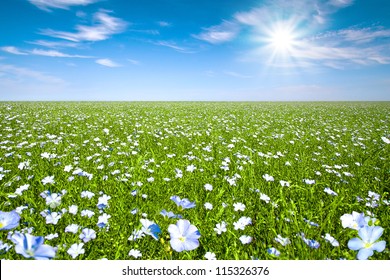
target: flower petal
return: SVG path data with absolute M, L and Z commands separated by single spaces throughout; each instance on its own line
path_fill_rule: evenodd
M 370 241 L 372 233 L 373 227 L 367 226 L 363 226 L 365 227 L 360 228 L 358 232 L 359 237 L 365 242 L 367 243 L 371 243 Z
M 371 249 L 364 248 L 360 250 L 359 251 L 357 257 L 357 259 L 361 260 L 365 260 L 372 256 L 373 254 L 373 250 Z
M 381 237 L 383 233 L 384 229 L 382 227 L 378 226 L 374 226 L 373 228 L 372 226 L 372 233 L 370 239 L 370 243 L 373 243 Z
M 56 251 L 52 246 L 46 245 L 42 245 L 35 251 L 34 258 L 37 260 L 46 260 L 55 257 Z
M 364 246 L 364 244 L 361 239 L 357 238 L 351 238 L 353 239 L 349 240 L 348 244 L 348 248 L 352 250 L 359 250 L 363 248 Z
M 188 251 L 196 249 L 199 245 L 199 241 L 196 239 L 189 239 L 189 238 L 183 243 L 185 250 L 187 250 Z
M 182 237 L 182 233 L 180 231 L 178 226 L 173 224 L 170 224 L 168 228 L 168 232 L 170 233 L 170 237 L 171 239 L 175 239 L 181 237 Z
M 172 249 L 178 252 L 183 252 L 181 251 L 185 250 L 184 243 L 177 238 L 173 239 L 170 240 L 170 244 L 172 248 Z
M 373 250 L 378 252 L 382 252 L 385 248 L 386 247 L 386 243 L 385 241 L 382 241 L 378 242 L 374 244 L 373 245 L 371 248 Z
M 181 219 L 177 221 L 177 224 L 176 224 L 183 236 L 186 236 L 187 234 L 188 229 L 189 229 L 191 224 L 190 223 L 188 220 L 185 220 Z

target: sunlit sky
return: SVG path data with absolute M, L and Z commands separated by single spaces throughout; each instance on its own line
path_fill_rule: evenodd
M 0 13 L 0 100 L 164 100 L 246 101 L 355 100 L 390 100 L 390 0 L 380 0 L 187 0 L 2 0 Z

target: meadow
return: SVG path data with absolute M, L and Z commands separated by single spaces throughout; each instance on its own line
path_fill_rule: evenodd
M 223 260 L 284 259 L 323 260 L 356 259 L 359 251 L 361 259 L 390 260 L 390 102 L 114 102 L 1 102 L 0 110 L 0 211 L 15 213 L 15 224 L 10 226 L 6 216 L 0 224 L 0 259 L 39 258 L 36 247 L 23 244 L 23 238 L 41 246 L 41 259 L 49 249 L 48 259 L 116 259 L 193 260 L 216 259 Z

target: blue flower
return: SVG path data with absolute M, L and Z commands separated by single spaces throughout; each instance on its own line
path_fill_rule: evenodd
M 47 260 L 51 258 L 54 258 L 56 253 L 56 249 L 51 246 L 43 244 L 44 240 L 43 236 L 36 237 L 26 233 L 26 234 L 17 233 L 12 236 L 12 240 L 15 244 L 15 252 L 22 255 L 26 258 L 33 258 L 37 260 Z
M 357 230 L 366 226 L 369 219 L 369 217 L 365 217 L 364 214 L 365 213 L 360 213 L 353 211 L 352 214 L 344 214 L 344 215 L 340 217 L 342 224 L 343 228 L 349 228 Z
M 181 219 L 177 221 L 176 225 L 172 224 L 168 226 L 168 231 L 170 234 L 170 244 L 173 250 L 178 252 L 187 251 L 193 250 L 199 247 L 199 243 L 198 239 L 200 238 L 200 234 L 197 228 L 193 225 L 191 225 L 189 221 Z
M 151 236 L 156 240 L 158 240 L 158 235 L 161 231 L 160 227 L 155 223 L 147 219 L 141 219 L 140 221 L 143 227 L 142 227 L 141 231 L 146 234 Z
M 16 227 L 19 225 L 20 217 L 15 211 L 8 212 L 4 212 L 0 211 L 0 230 L 8 230 Z
M 302 239 L 310 248 L 314 249 L 318 249 L 320 247 L 320 243 L 317 241 L 313 239 L 308 239 L 306 238 L 304 233 L 302 233 L 300 234 Z
M 267 251 L 270 255 L 277 257 L 281 256 L 280 255 L 280 250 L 279 252 L 276 248 L 272 247 L 270 248 L 268 248 Z
M 182 216 L 178 214 L 179 215 L 174 214 L 172 211 L 168 212 L 164 209 L 159 213 L 165 217 L 172 218 L 182 218 Z
M 348 248 L 352 250 L 359 250 L 357 257 L 360 260 L 365 260 L 373 255 L 374 251 L 381 252 L 385 249 L 386 245 L 385 241 L 376 242 L 381 236 L 383 233 L 383 228 L 378 226 L 366 226 L 359 229 L 358 234 L 360 238 L 352 238 L 348 243 Z
M 171 196 L 171 198 L 170 199 L 176 203 L 178 207 L 181 207 L 183 209 L 187 209 L 195 207 L 195 202 L 191 202 L 186 198 L 180 199 L 180 197 L 178 196 Z
M 87 228 L 85 228 L 81 231 L 83 232 L 79 235 L 79 238 L 83 240 L 83 242 L 87 243 L 89 241 L 96 238 L 96 234 L 95 230 Z

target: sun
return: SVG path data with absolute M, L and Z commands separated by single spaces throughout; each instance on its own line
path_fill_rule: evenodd
M 279 30 L 275 30 L 273 34 L 271 35 L 270 42 L 273 47 L 277 50 L 281 51 L 285 51 L 291 49 L 294 43 L 294 39 L 290 31 L 286 29 L 281 29 Z
M 268 47 L 272 49 L 275 54 L 281 54 L 286 55 L 292 52 L 297 43 L 296 39 L 297 37 L 294 26 L 290 23 L 286 22 L 277 22 L 267 33 L 267 39 Z

